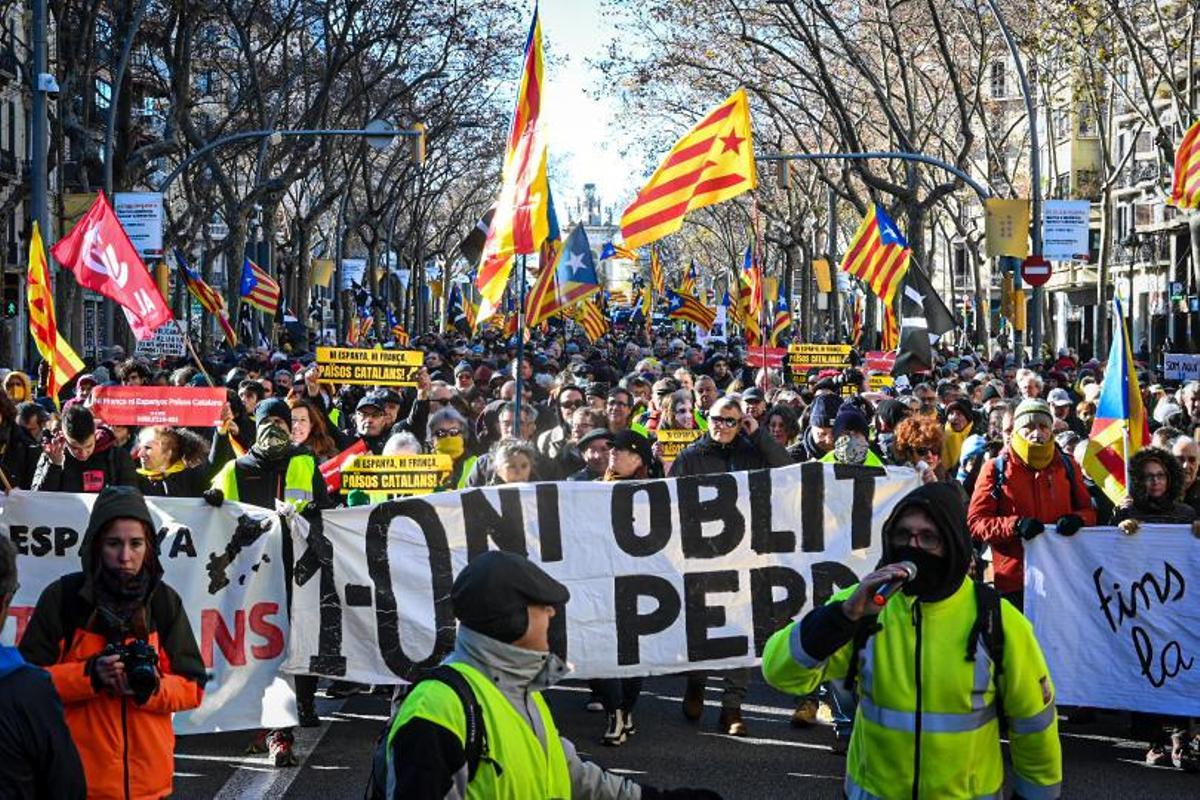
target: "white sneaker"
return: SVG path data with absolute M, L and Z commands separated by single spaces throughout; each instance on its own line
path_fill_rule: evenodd
M 605 731 L 602 740 L 603 744 L 609 746 L 619 746 L 625 742 L 627 736 L 625 724 L 625 717 L 624 712 L 618 709 L 607 716 L 607 722 Z
M 593 695 L 588 700 L 585 707 L 587 712 L 600 712 L 604 710 L 603 704 L 597 696 Z
M 624 732 L 626 736 L 633 736 L 637 731 L 632 711 L 623 711 L 624 721 Z

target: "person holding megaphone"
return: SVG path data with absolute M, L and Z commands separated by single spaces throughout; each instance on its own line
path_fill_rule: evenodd
M 1042 651 L 1026 618 L 994 590 L 967 577 L 972 555 L 963 499 L 956 487 L 937 481 L 914 490 L 899 502 L 883 526 L 883 559 L 877 569 L 771 637 L 764 651 L 762 669 L 768 683 L 782 691 L 803 696 L 830 679 L 858 693 L 859 701 L 849 747 L 844 791 L 848 797 L 892 798 L 1001 796 L 1005 780 L 1000 719 L 1006 719 L 1011 748 L 1013 797 L 1057 798 L 1063 774 L 1053 687 Z

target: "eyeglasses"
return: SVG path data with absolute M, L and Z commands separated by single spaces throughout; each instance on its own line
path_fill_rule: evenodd
M 437 439 L 441 439 L 451 437 L 461 436 L 462 432 L 459 428 L 449 428 L 447 429 L 443 429 L 435 430 L 432 435 Z
M 1144 479 L 1147 483 L 1160 482 L 1167 482 L 1168 478 L 1166 472 L 1157 472 L 1155 473 L 1148 473 L 1144 474 Z
M 918 546 L 923 550 L 933 550 L 939 547 L 943 542 L 941 535 L 935 532 L 929 531 L 912 532 L 906 529 L 899 529 L 892 532 L 888 538 L 893 547 L 902 547 L 907 545 L 915 538 Z
M 717 416 L 713 416 L 709 418 L 710 424 L 723 427 L 734 427 L 740 424 L 742 418 L 737 418 Z
M 446 405 L 451 401 L 447 398 L 430 398 L 430 404 Z
M 689 407 L 683 407 L 677 408 L 674 412 L 676 416 L 692 416 L 693 410 Z

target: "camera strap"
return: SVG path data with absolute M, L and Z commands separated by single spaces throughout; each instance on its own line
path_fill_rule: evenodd
M 80 594 L 84 587 L 86 576 L 81 572 L 67 574 L 59 579 L 61 593 L 59 609 L 59 618 L 62 646 L 60 661 L 65 659 L 68 653 L 73 649 L 76 632 L 81 628 L 86 629 L 95 608 Z M 149 613 L 149 631 L 163 631 L 168 629 L 172 623 L 172 616 L 167 594 L 156 587 L 151 593 Z

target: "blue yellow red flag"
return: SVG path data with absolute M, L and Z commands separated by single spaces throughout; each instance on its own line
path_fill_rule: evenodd
M 1129 333 L 1119 300 L 1113 299 L 1114 320 L 1120 325 L 1119 335 L 1114 335 L 1105 371 L 1099 400 L 1083 463 L 1084 470 L 1114 504 L 1119 504 L 1128 496 L 1127 467 L 1130 456 L 1148 445 L 1150 440 L 1147 416 L 1133 362 Z
M 857 277 L 867 284 L 886 306 L 892 306 L 896 291 L 908 270 L 911 258 L 911 249 L 895 224 L 880 205 L 875 203 L 864 217 L 841 262 L 840 269 Z
M 698 325 L 706 330 L 711 329 L 715 321 L 716 311 L 691 296 L 668 290 L 666 294 L 668 301 L 668 318 L 690 321 Z

